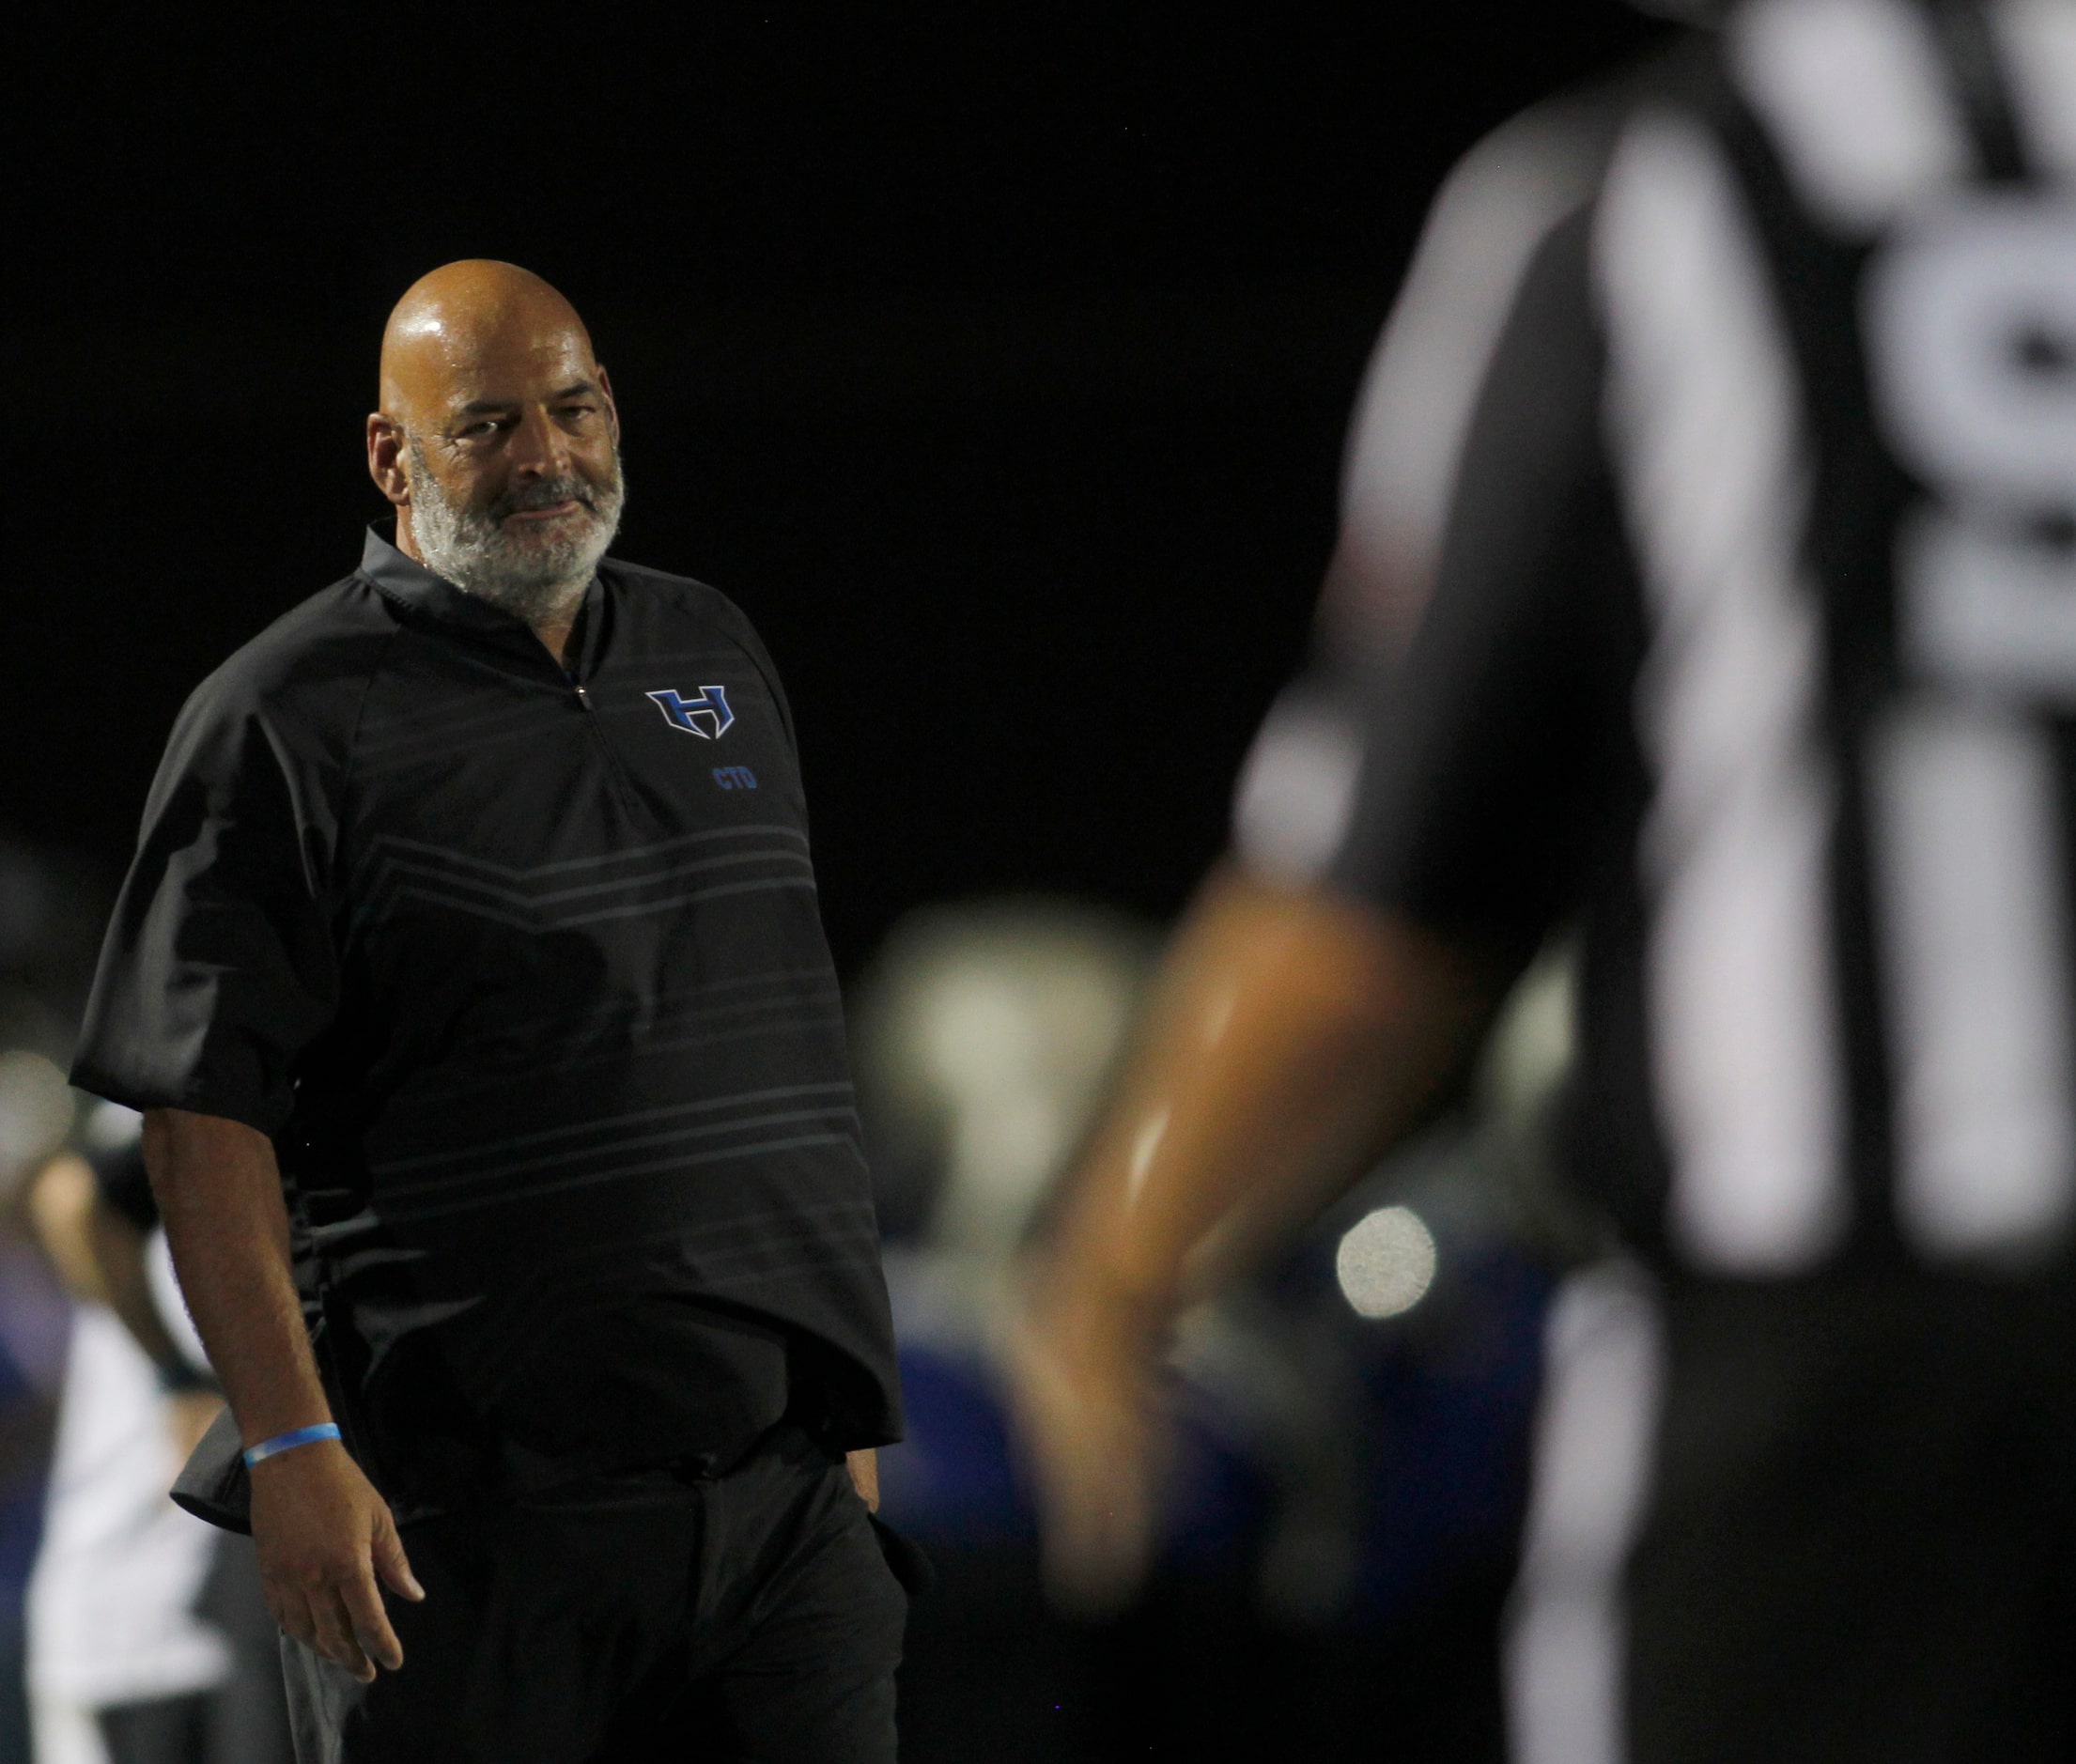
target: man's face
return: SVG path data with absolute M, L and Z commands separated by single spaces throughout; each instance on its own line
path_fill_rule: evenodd
M 423 341 L 405 440 L 413 535 L 430 568 L 533 623 L 578 595 L 612 538 L 624 499 L 611 390 L 581 334 L 552 328 L 544 334 L 515 323 L 489 336 L 427 336 Z

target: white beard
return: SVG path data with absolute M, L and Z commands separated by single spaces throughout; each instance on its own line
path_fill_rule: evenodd
M 427 568 L 457 586 L 535 627 L 560 623 L 574 615 L 598 563 L 613 541 L 626 502 L 625 479 L 615 452 L 612 484 L 601 487 L 575 475 L 541 482 L 517 497 L 504 496 L 485 509 L 473 509 L 449 500 L 427 466 L 421 441 L 410 441 L 412 534 Z M 524 538 L 504 527 L 504 518 L 518 508 L 545 506 L 573 498 L 585 506 L 585 516 L 556 534 Z

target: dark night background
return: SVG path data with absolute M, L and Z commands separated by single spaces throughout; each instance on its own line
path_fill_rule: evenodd
M 912 906 L 1002 890 L 1066 891 L 1168 918 L 1220 848 L 1232 773 L 1271 696 L 1297 661 L 1331 542 L 1341 438 L 1357 380 L 1442 174 L 1475 139 L 1540 95 L 1637 54 L 1662 29 L 1613 0 L 1371 4 L 1310 8 L 787 7 L 51 8 L 0 24 L 8 262 L 0 335 L 8 407 L 8 670 L 0 707 L 0 942 L 23 841 L 57 856 L 70 904 L 21 955 L 54 1052 L 174 714 L 199 678 L 272 619 L 355 565 L 362 523 L 383 513 L 362 452 L 383 317 L 417 275 L 461 255 L 513 258 L 559 284 L 586 317 L 620 395 L 631 497 L 622 553 L 722 587 L 756 622 L 786 678 L 800 732 L 825 919 L 846 979 Z M 1044 1611 L 1029 1537 L 944 1546 L 945 1590 L 909 1630 L 907 1737 L 916 1756 L 1020 1756 L 1186 1755 L 1353 1756 L 1387 1730 L 1396 1755 L 1434 1760 L 1489 1756 L 1499 1719 L 1494 1646 L 1546 1268 L 1495 1228 L 1445 1239 L 1454 1292 L 1408 1330 L 1364 1331 L 1332 1286 L 1332 1224 L 1317 1266 L 1277 1300 L 1359 1385 L 1345 1434 L 1399 1442 L 1366 1501 L 1420 1548 L 1374 1553 L 1373 1610 L 1325 1639 L 1274 1632 L 1249 1602 L 1244 1523 L 1211 1552 L 1216 1597 L 1185 1578 L 1111 1629 L 1078 1631 Z M 19 1752 L 20 1591 L 34 1544 L 65 1311 L 19 1241 L 0 1288 L 44 1297 L 40 1359 L 0 1338 L 0 1761 Z M 904 1342 L 913 1430 L 1015 1478 L 987 1384 Z
M 1169 914 L 1219 846 L 1228 783 L 1263 707 L 1296 658 L 1330 537 L 1340 435 L 1356 379 L 1441 173 L 1479 134 L 1555 85 L 1633 54 L 1652 27 L 1611 0 L 1113 12 L 688 7 L 668 25 L 622 8 L 389 9 L 224 13 L 179 8 L 52 13 L 11 30 L 7 369 L 14 393 L 5 825 L 118 873 L 166 727 L 194 682 L 262 625 L 354 564 L 359 523 L 380 512 L 360 452 L 381 318 L 417 273 L 457 255 L 508 256 L 555 280 L 585 313 L 621 395 L 632 499 L 621 550 L 725 588 L 758 623 L 787 678 L 801 730 L 828 923 L 846 973 L 912 904 L 1003 887 L 1063 889 Z

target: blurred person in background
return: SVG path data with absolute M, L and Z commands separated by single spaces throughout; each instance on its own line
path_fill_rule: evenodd
M 1052 1613 L 1039 1590 L 1034 1513 L 1009 1450 L 1001 1362 L 1012 1280 L 1028 1229 L 1083 1132 L 1154 953 L 1153 934 L 1121 914 L 1035 897 L 924 908 L 895 926 L 855 989 L 849 1011 L 860 1106 L 872 1157 L 903 1378 L 906 1439 L 881 1455 L 883 1513 L 930 1551 L 937 1584 L 911 1615 L 902 1671 L 904 1756 L 917 1764 L 968 1757 L 978 1743 L 1006 1763 L 1103 1756 L 1106 1732 L 1093 1633 Z
M 36 1720 L 36 1764 L 286 1764 L 292 1755 L 276 1641 L 250 1540 L 214 1528 L 173 1504 L 168 1493 L 179 1466 L 223 1407 L 173 1278 L 143 1162 L 138 1116 L 105 1103 L 88 1113 L 75 1150 L 50 1160 L 31 1180 L 26 1210 L 75 1307 L 40 1553 L 29 1592 L 29 1679 Z
M 0 1055 L 0 1759 L 14 1764 L 30 1757 L 30 1723 L 26 1683 L 28 1585 L 42 1533 L 49 1455 L 64 1369 L 69 1318 L 64 1294 L 24 1215 L 23 1198 L 30 1178 L 62 1135 L 72 1108 L 60 1069 L 43 1056 L 16 1046 Z
M 1553 932 L 1578 927 L 1582 1040 L 1561 1122 L 1564 1167 L 1618 1228 L 1623 1252 L 1572 1277 L 1551 1311 L 1529 1523 L 1506 1651 L 1512 1749 L 1527 1761 L 2060 1758 L 2076 1749 L 2076 1053 L 2068 902 L 2076 695 L 2076 6 L 2057 0 L 1746 0 L 1626 82 L 1530 113 L 1469 155 L 1446 186 L 1362 394 L 1314 665 L 1271 713 L 1240 785 L 1233 848 L 1164 966 L 1139 1044 L 1042 1266 L 1018 1361 L 1025 1430 L 1046 1495 L 1048 1570 L 1070 1594 L 1115 1594 L 1146 1558 L 1161 1455 L 1156 1371 L 1177 1313 L 1332 1196 L 1449 1095 L 1513 978 Z
M 1270 1701 L 1259 1719 L 1263 1748 L 1282 1744 L 1316 1759 L 1371 1759 L 1384 1742 L 1407 1764 L 1484 1764 L 1503 1749 L 1496 1637 L 1517 1559 L 1542 1326 L 1554 1281 L 1591 1248 L 1591 1225 L 1551 1189 L 1544 1106 L 1568 1063 L 1569 965 L 1559 951 L 1530 971 L 1502 1012 L 1463 1102 L 1384 1157 L 1260 1269 L 1181 1315 L 1170 1371 L 1185 1419 L 1209 1412 L 1263 1473 L 1265 1501 L 1249 1575 L 1260 1619 L 1252 1641 Z M 1245 1682 L 1251 1663 L 1236 1657 L 1228 1676 Z
M 925 908 L 891 932 L 851 998 L 854 1059 L 884 1226 L 907 1416 L 906 1439 L 882 1456 L 883 1512 L 930 1550 L 938 1583 L 911 1617 L 903 1671 L 904 1755 L 921 1763 L 969 1756 L 975 1742 L 1004 1759 L 1125 1758 L 1170 1750 L 1293 1747 L 1314 1758 L 1368 1756 L 1385 1730 L 1408 1760 L 1489 1757 L 1499 1724 L 1493 1638 L 1513 1556 L 1541 1316 L 1553 1265 L 1570 1252 L 1544 1206 L 1531 1150 L 1541 1106 L 1566 1056 L 1563 964 L 1544 964 L 1499 1031 L 1473 1109 L 1371 1175 L 1268 1271 L 1190 1319 L 1179 1358 L 1181 1493 L 1165 1517 L 1149 1584 L 1123 1611 L 1057 1613 L 1041 1594 L 1034 1508 L 1009 1443 L 1007 1365 L 1018 1257 L 1087 1126 L 1153 963 L 1154 936 L 1130 919 L 1067 901 L 1015 898 Z
M 26 1760 L 32 1752 L 25 1677 L 28 1585 L 42 1537 L 49 1460 L 62 1386 L 67 1376 L 70 1306 L 26 1214 L 31 1183 L 73 1128 L 77 1107 L 62 1069 L 91 967 L 106 897 L 89 866 L 0 834 L 0 1760 Z

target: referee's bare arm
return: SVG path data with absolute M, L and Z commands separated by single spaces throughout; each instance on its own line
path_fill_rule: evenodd
M 144 1155 L 184 1296 L 247 1446 L 331 1420 L 294 1286 L 282 1184 L 271 1142 L 255 1128 L 225 1118 L 158 1107 L 145 1116 Z M 253 1529 L 269 1607 L 284 1631 L 368 1681 L 379 1664 L 394 1670 L 402 1664 L 402 1650 L 385 1613 L 377 1577 L 408 1600 L 423 1599 L 385 1502 L 337 1441 L 283 1451 L 251 1469 Z
M 1069 1604 L 1096 1609 L 1121 1601 L 1142 1570 L 1150 1535 L 1158 1429 L 1153 1417 L 1153 1376 L 1175 1314 L 1263 1241 L 1317 1209 L 1427 1112 L 1476 1043 L 1505 977 L 1498 969 L 1406 920 L 1325 890 L 1283 890 L 1230 870 L 1211 881 L 1163 964 L 1131 1062 L 1072 1185 L 1058 1231 L 1035 1278 L 1016 1359 L 1021 1429 L 1037 1475 L 1048 1585 Z

